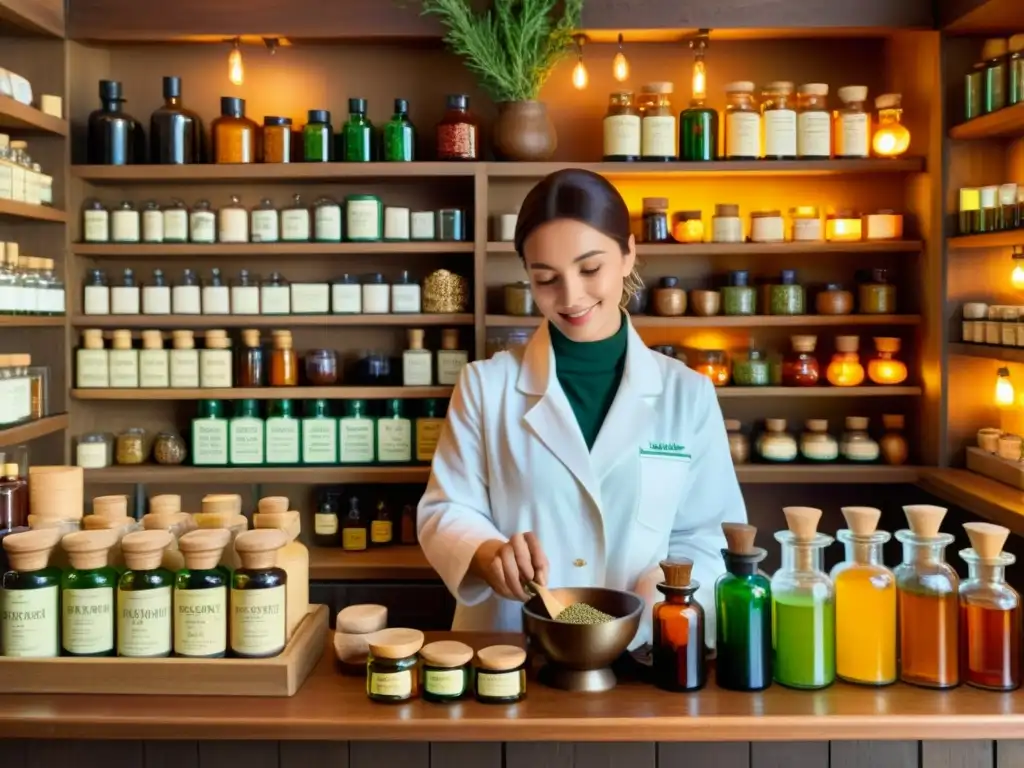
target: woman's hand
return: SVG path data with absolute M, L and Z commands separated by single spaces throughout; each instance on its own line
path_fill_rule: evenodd
M 496 539 L 486 541 L 480 545 L 474 555 L 471 567 L 474 573 L 485 581 L 499 595 L 505 598 L 526 602 L 532 597 L 524 588 L 524 582 L 533 581 L 545 586 L 550 564 L 533 532 L 515 534 L 507 543 Z

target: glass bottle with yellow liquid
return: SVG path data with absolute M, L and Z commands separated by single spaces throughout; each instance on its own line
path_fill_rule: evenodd
M 838 531 L 837 538 L 845 547 L 845 561 L 835 566 L 831 573 L 836 592 L 836 669 L 838 677 L 848 682 L 869 685 L 889 685 L 897 680 L 896 651 L 896 586 L 894 573 L 883 564 L 883 545 L 892 538 L 888 532 L 876 530 L 881 510 L 867 507 L 843 507 L 842 512 L 850 528 Z

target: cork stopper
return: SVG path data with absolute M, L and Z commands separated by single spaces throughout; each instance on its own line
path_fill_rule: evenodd
M 386 606 L 375 604 L 350 605 L 340 611 L 336 618 L 336 631 L 349 634 L 363 635 L 381 631 L 386 628 L 388 612 Z
M 201 512 L 208 514 L 225 514 L 236 515 L 241 514 L 242 506 L 242 499 L 240 495 L 236 494 L 209 494 L 204 496 L 201 502 Z
M 754 543 L 757 531 L 756 527 L 748 524 L 732 523 L 723 523 L 722 527 L 727 543 L 727 551 L 733 554 L 747 555 L 755 553 Z
M 436 641 L 422 647 L 420 654 L 421 658 L 428 664 L 435 667 L 451 669 L 461 667 L 467 664 L 472 660 L 474 653 L 473 649 L 466 644 L 456 641 Z
M 441 333 L 441 350 L 457 350 L 459 343 L 458 329 L 443 329 Z
M 385 629 L 375 633 L 368 639 L 369 650 L 373 656 L 388 659 L 404 659 L 416 655 L 423 646 L 425 638 L 423 632 L 414 629 L 396 628 L 394 629 Z
M 836 337 L 835 344 L 837 352 L 844 353 L 856 353 L 859 349 L 859 336 L 843 335 Z
M 477 652 L 477 657 L 479 664 L 483 669 L 498 672 L 516 669 L 525 663 L 527 654 L 525 650 L 516 646 L 506 645 L 497 645 L 484 648 Z
M 72 567 L 79 570 L 89 570 L 107 567 L 109 550 L 118 542 L 118 533 L 111 530 L 95 530 L 67 534 L 61 541 L 62 546 L 68 556 L 69 561 Z
M 183 512 L 151 512 L 143 517 L 141 521 L 145 530 L 157 530 L 172 531 L 178 528 L 183 534 L 196 528 L 195 520 L 191 514 Z
M 727 432 L 736 432 L 741 430 L 741 422 L 737 419 L 725 419 L 724 424 Z
M 247 531 L 238 535 L 235 540 L 235 549 L 241 561 L 243 569 L 265 569 L 275 567 L 277 560 L 277 551 L 288 543 L 288 537 L 283 531 L 272 529 Z
M 161 514 L 181 512 L 181 496 L 176 494 L 162 494 L 150 498 L 149 503 L 149 508 L 150 514 Z
M 817 336 L 813 335 L 793 335 L 791 338 L 791 344 L 794 351 L 804 353 L 811 353 L 815 351 Z
M 862 431 L 867 430 L 869 424 L 869 420 L 867 417 L 855 416 L 849 416 L 845 419 L 845 423 L 847 430 L 856 431 Z
M 221 331 L 225 335 L 211 335 L 212 331 L 208 331 L 205 335 L 204 340 L 205 349 L 218 350 L 223 350 L 230 349 L 231 343 L 225 332 Z
M 111 530 L 117 531 L 124 528 L 134 526 L 136 521 L 131 516 L 111 516 L 97 515 L 93 514 L 83 518 L 82 523 L 84 530 L 88 531 Z
M 98 329 L 89 329 L 82 332 L 82 347 L 86 349 L 104 349 L 103 331 Z
M 273 345 L 275 349 L 282 350 L 288 350 L 292 349 L 293 341 L 291 334 L 287 332 L 275 332 L 273 335 Z
M 778 433 L 785 432 L 787 424 L 786 419 L 773 418 L 769 418 L 765 420 L 766 430 L 769 432 Z
M 185 567 L 191 570 L 210 570 L 216 567 L 220 561 L 224 548 L 230 543 L 231 533 L 227 529 L 193 530 L 180 538 L 178 542 L 178 547 L 183 556 Z
M 853 506 L 851 507 L 842 507 L 841 511 L 851 532 L 857 536 L 869 536 L 875 532 L 882 512 L 876 508 Z
M 903 507 L 910 528 L 915 535 L 922 538 L 935 538 L 939 535 L 941 524 L 948 510 L 938 506 L 921 504 L 923 505 L 907 505 Z
M 894 354 L 899 352 L 901 347 L 901 341 L 899 338 L 891 337 L 875 337 L 874 340 L 876 351 L 880 353 L 889 353 Z
M 128 516 L 128 497 L 125 495 L 111 495 L 96 497 L 93 500 L 93 516 L 104 517 L 122 518 Z
M 297 511 L 287 511 L 283 512 L 258 512 L 253 517 L 254 529 L 271 529 L 283 531 L 289 538 L 289 542 L 297 539 L 301 531 L 301 514 Z
M 142 345 L 144 349 L 151 350 L 159 350 L 163 349 L 163 338 L 162 333 L 158 330 L 146 330 L 142 332 Z
M 888 430 L 899 430 L 905 428 L 905 416 L 901 414 L 886 414 L 882 416 L 883 426 Z
M 176 330 L 172 332 L 172 343 L 174 349 L 185 350 L 195 348 L 194 336 L 194 332 L 189 330 Z
M 822 514 L 821 509 L 806 507 L 785 507 L 783 510 L 789 530 L 797 541 L 808 542 L 814 539 L 817 533 L 817 527 Z
M 42 570 L 48 566 L 52 552 L 60 541 L 62 534 L 59 528 L 47 528 L 49 529 L 34 530 L 7 535 L 3 540 L 3 547 L 7 554 L 7 558 L 11 569 L 21 572 L 30 572 Z
M 828 431 L 828 420 L 824 419 L 810 419 L 805 422 L 806 431 L 816 433 L 824 433 Z
M 408 341 L 409 349 L 414 350 L 420 350 L 424 348 L 424 339 L 425 333 L 423 329 L 408 329 Z
M 964 524 L 964 528 L 968 534 L 972 547 L 979 558 L 985 561 L 993 561 L 998 560 L 1009 534 L 1009 529 L 999 525 L 983 522 L 973 522 Z
M 278 496 L 273 496 L 260 499 L 258 503 L 258 513 L 276 513 L 287 512 L 289 509 L 289 501 L 288 497 Z
M 664 575 L 664 585 L 671 587 L 686 587 L 690 585 L 693 566 L 693 561 L 687 558 L 670 558 L 659 562 Z
M 2 466 L 2 473 L 3 477 L 19 477 L 19 465 L 15 463 L 4 463 Z
M 148 530 L 129 533 L 124 536 L 121 541 L 122 552 L 127 568 L 133 571 L 145 571 L 157 569 L 161 565 L 163 551 L 170 545 L 174 538 L 168 531 L 158 530 Z
M 257 329 L 246 329 L 242 331 L 242 339 L 245 346 L 251 348 L 255 348 L 260 346 L 260 331 Z
M 112 348 L 116 350 L 128 350 L 132 349 L 132 335 L 130 330 L 119 329 L 112 332 Z
M 714 217 L 734 218 L 739 216 L 739 204 L 716 204 L 714 210 Z

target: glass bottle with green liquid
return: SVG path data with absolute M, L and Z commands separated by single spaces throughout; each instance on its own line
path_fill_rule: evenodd
M 52 658 L 60 655 L 59 606 L 60 569 L 50 565 L 51 554 L 61 539 L 61 531 L 58 527 L 9 534 L 2 539 L 10 570 L 2 574 L 0 593 L 0 655 L 10 657 L 33 658 Z
M 107 529 L 76 532 L 65 535 L 60 543 L 67 554 L 71 567 L 61 575 L 61 647 L 63 656 L 109 657 L 115 655 L 115 591 L 119 578 L 117 571 L 107 563 L 110 550 L 118 540 L 119 534 L 114 530 Z
M 172 591 L 175 579 L 174 574 L 162 566 L 163 553 L 173 540 L 173 535 L 167 530 L 146 530 L 126 534 L 120 542 L 127 569 L 120 578 L 117 590 L 117 655 L 122 657 L 141 658 L 170 657 L 172 649 Z
M 773 671 L 772 622 L 772 594 L 770 579 L 758 569 L 758 565 L 767 555 L 765 550 L 754 546 L 757 528 L 747 524 L 723 523 L 722 527 L 728 546 L 722 552 L 727 571 L 716 581 L 715 594 L 717 610 L 716 639 L 717 654 L 716 679 L 719 688 L 738 691 L 759 691 L 771 686 Z
M 374 132 L 372 123 L 366 115 L 367 111 L 367 100 L 360 98 L 349 98 L 349 117 L 343 126 L 339 137 L 342 143 L 343 152 L 338 153 L 346 162 L 370 162 L 374 160 L 373 141 Z
M 789 687 L 803 689 L 817 689 L 826 687 L 835 681 L 835 587 L 822 566 L 824 548 L 833 543 L 833 538 L 817 532 L 822 510 L 808 507 L 785 507 L 784 512 L 789 530 L 776 532 L 775 537 L 782 546 L 782 565 L 771 580 L 774 647 L 774 681 Z
M 228 591 L 230 583 L 230 571 L 219 564 L 225 547 L 231 542 L 231 532 L 225 529 L 193 530 L 180 538 L 178 545 L 184 559 L 184 568 L 176 574 L 173 598 L 174 622 L 173 627 L 174 655 L 179 657 L 200 658 L 223 658 L 227 654 Z
M 383 160 L 389 162 L 410 162 L 415 160 L 415 129 L 408 115 L 408 101 L 397 97 L 394 101 L 394 113 L 392 117 L 383 127 Z

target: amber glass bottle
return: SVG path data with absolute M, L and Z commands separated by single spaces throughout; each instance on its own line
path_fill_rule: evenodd
M 656 587 L 667 597 L 653 607 L 653 664 L 655 684 L 662 689 L 672 691 L 691 691 L 703 688 L 706 682 L 705 617 L 703 608 L 693 597 L 700 585 L 691 578 L 693 561 L 681 558 L 660 562 L 666 580 Z
M 259 387 L 266 386 L 267 381 L 264 351 L 261 343 L 259 329 L 247 329 L 242 332 L 243 345 L 239 350 L 236 379 L 239 387 Z
M 211 129 L 213 152 L 213 162 L 218 163 L 252 163 L 256 161 L 257 153 L 257 124 L 245 116 L 245 100 L 237 97 L 221 97 L 221 115 L 212 122 Z
M 360 499 L 353 495 L 348 500 L 348 510 L 342 521 L 342 546 L 344 550 L 353 551 L 366 550 L 368 545 L 367 529 L 368 529 L 367 521 L 362 513 Z
M 287 331 L 273 331 L 273 349 L 271 354 L 270 381 L 270 386 L 285 386 L 289 387 L 298 385 L 298 362 L 296 353 L 294 349 L 291 333 Z

